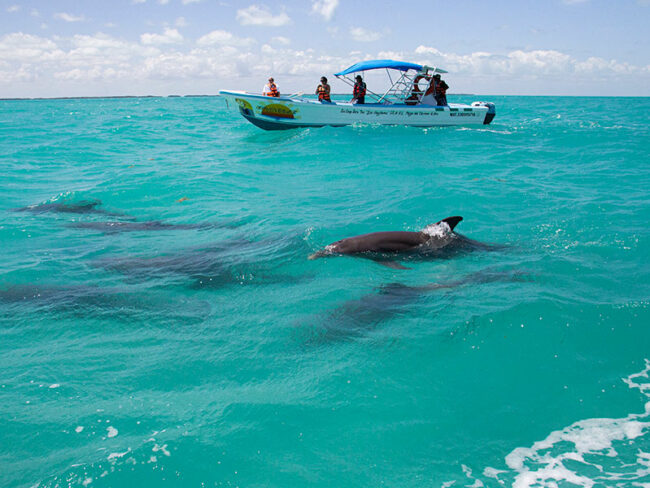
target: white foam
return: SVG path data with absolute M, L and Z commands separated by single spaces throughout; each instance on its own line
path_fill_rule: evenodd
M 60 386 L 60 384 L 56 383 L 54 383 L 49 386 L 50 390 L 51 389 L 59 388 Z
M 467 488 L 480 488 L 484 487 L 484 486 L 483 482 L 478 479 L 473 477 L 472 472 L 472 470 L 467 466 L 463 464 L 461 466 L 464 473 L 469 479 L 473 479 L 475 481 L 471 485 L 467 485 L 466 484 Z
M 75 432 L 77 433 L 81 433 L 84 429 L 84 427 L 82 426 L 78 426 L 75 428 Z
M 432 237 L 443 237 L 450 233 L 451 229 L 449 225 L 445 222 L 441 222 L 429 225 L 422 230 L 422 232 Z
M 131 450 L 130 448 L 123 452 L 115 452 L 108 455 L 107 460 L 111 461 L 122 457 L 131 452 Z
M 118 435 L 118 430 L 115 428 L 111 426 L 110 426 L 106 428 L 107 432 L 108 432 L 107 437 L 110 438 L 114 437 Z
M 518 447 L 505 457 L 505 461 L 508 467 L 515 472 L 513 487 L 518 488 L 537 486 L 557 486 L 566 483 L 588 488 L 595 486 L 611 486 L 619 482 L 624 482 L 629 486 L 645 486 L 650 476 L 650 455 L 640 450 L 646 442 L 642 440 L 639 446 L 634 446 L 634 440 L 646 434 L 650 429 L 650 402 L 645 402 L 645 412 L 638 414 L 632 413 L 622 418 L 593 418 L 578 421 L 560 430 L 552 432 L 544 439 L 536 442 L 530 447 Z M 645 369 L 622 380 L 631 388 L 637 389 L 650 399 L 650 361 L 646 360 Z M 636 464 L 629 464 L 630 449 L 635 449 Z M 595 469 L 599 474 L 596 480 L 583 474 Z M 577 472 L 576 465 L 589 466 L 590 470 Z M 617 445 L 626 450 L 626 456 L 620 455 L 616 449 Z
M 167 449 L 167 444 L 160 446 L 158 444 L 154 444 L 153 449 L 152 447 L 152 452 L 162 452 L 165 456 L 169 457 L 170 456 L 170 452 Z
M 499 474 L 505 473 L 507 472 L 503 470 L 499 470 L 494 468 L 489 467 L 484 469 L 483 474 L 484 476 L 489 478 L 498 479 Z

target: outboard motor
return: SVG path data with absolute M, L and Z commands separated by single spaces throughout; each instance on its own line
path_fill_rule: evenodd
M 484 106 L 488 108 L 488 110 L 485 118 L 483 123 L 486 125 L 490 124 L 494 118 L 496 114 L 495 104 L 491 102 L 474 102 L 470 105 L 475 106 Z

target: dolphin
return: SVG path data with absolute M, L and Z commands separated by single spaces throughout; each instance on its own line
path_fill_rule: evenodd
M 67 224 L 67 227 L 79 229 L 93 230 L 108 234 L 112 234 L 124 232 L 149 232 L 164 231 L 187 230 L 218 229 L 237 229 L 246 223 L 241 219 L 232 219 L 221 222 L 204 222 L 192 224 L 180 224 L 170 223 L 159 220 L 152 220 L 140 221 L 133 219 L 125 221 L 120 220 L 73 222 Z
M 375 292 L 367 294 L 359 298 L 347 301 L 330 311 L 311 319 L 305 329 L 308 335 L 306 343 L 319 344 L 330 342 L 348 340 L 361 336 L 375 328 L 382 322 L 406 312 L 408 308 L 419 301 L 430 293 L 452 289 L 472 284 L 483 284 L 499 282 L 522 282 L 530 280 L 530 275 L 525 270 L 507 271 L 498 271 L 489 269 L 472 273 L 458 279 L 444 282 L 412 286 L 397 282 L 385 284 L 377 288 Z
M 417 255 L 431 257 L 445 257 L 454 252 L 476 249 L 494 249 L 498 247 L 482 243 L 467 238 L 454 232 L 454 228 L 463 218 L 459 216 L 452 216 L 426 227 L 420 232 L 398 231 L 377 232 L 346 238 L 328 245 L 323 249 L 311 255 L 309 260 L 331 255 L 351 255 L 369 258 L 385 266 L 396 269 L 410 269 L 393 260 L 397 256 L 404 257 Z
M 75 202 L 66 202 L 66 201 L 46 203 L 36 204 L 14 209 L 17 212 L 28 212 L 38 214 L 50 212 L 61 213 L 84 214 L 98 214 L 119 217 L 127 217 L 125 214 L 112 212 L 96 208 L 102 204 L 101 200 L 93 199 L 91 200 L 82 200 Z
M 204 229 L 217 226 L 208 223 L 196 224 L 176 224 L 168 223 L 161 221 L 156 220 L 152 221 L 101 221 L 79 222 L 74 222 L 67 225 L 68 227 L 82 229 L 94 230 L 106 233 L 132 232 L 143 231 L 189 230 L 200 229 Z
M 288 275 L 278 275 L 274 271 L 278 266 L 278 259 L 292 252 L 297 239 L 285 237 L 281 239 L 268 239 L 261 241 L 253 241 L 246 238 L 234 238 L 203 246 L 183 249 L 179 251 L 151 256 L 109 256 L 92 261 L 93 266 L 125 275 L 131 281 L 145 281 L 151 279 L 161 279 L 185 282 L 189 280 L 191 288 L 217 288 L 234 284 L 263 284 L 295 282 L 310 278 L 306 277 L 299 278 Z
M 201 322 L 210 312 L 210 304 L 204 301 L 184 299 L 180 300 L 168 294 L 160 294 L 138 291 L 122 287 L 105 287 L 90 285 L 71 285 L 65 286 L 41 284 L 16 284 L 0 286 L 0 317 L 4 314 L 11 316 L 26 311 L 26 307 L 42 312 L 66 313 L 75 316 L 133 320 L 144 319 L 153 314 L 165 320 L 175 320 Z

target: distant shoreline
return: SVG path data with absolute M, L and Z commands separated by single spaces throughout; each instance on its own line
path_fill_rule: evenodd
M 219 94 L 191 94 L 187 95 L 119 95 L 97 96 L 78 96 L 56 97 L 0 97 L 0 101 L 26 101 L 49 100 L 82 100 L 105 99 L 131 99 L 154 98 L 191 98 L 220 97 Z M 573 98 L 647 98 L 647 96 L 639 95 L 604 96 L 598 95 L 481 95 L 469 93 L 450 93 L 451 96 L 499 97 L 506 96 L 529 97 L 550 97 Z M 333 93 L 332 96 L 350 97 L 350 93 Z
M 80 96 L 58 97 L 27 97 L 5 98 L 0 98 L 0 101 L 14 101 L 37 100 L 73 100 L 96 99 L 124 99 L 147 98 L 183 98 L 206 97 L 219 97 L 220 95 L 216 94 L 214 95 L 124 95 L 102 96 Z

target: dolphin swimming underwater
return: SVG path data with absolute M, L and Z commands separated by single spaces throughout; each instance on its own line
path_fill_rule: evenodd
M 105 287 L 93 285 L 54 285 L 29 283 L 29 284 L 0 285 L 0 317 L 6 314 L 13 316 L 18 313 L 28 313 L 36 311 L 45 313 L 52 312 L 67 314 L 74 316 L 102 318 L 132 321 L 154 316 L 161 322 L 179 320 L 185 323 L 202 321 L 210 314 L 210 304 L 204 301 L 184 298 L 178 299 L 174 294 L 137 290 L 126 287 Z
M 259 241 L 251 240 L 247 237 L 234 238 L 196 247 L 192 247 L 151 256 L 142 255 L 128 256 L 105 256 L 92 262 L 93 266 L 122 274 L 130 281 L 147 281 L 153 279 L 163 279 L 167 282 L 189 282 L 192 288 L 218 288 L 229 285 L 249 283 L 254 284 L 266 284 L 296 282 L 311 278 L 307 275 L 300 277 L 278 274 L 276 269 L 284 267 L 286 257 L 294 253 L 299 256 L 305 249 L 295 250 L 296 243 L 304 244 L 304 241 L 293 236 L 278 238 L 269 238 Z
M 311 255 L 308 259 L 315 259 L 331 255 L 351 255 L 373 259 L 377 262 L 386 266 L 397 269 L 409 269 L 394 260 L 396 256 L 404 257 L 417 255 L 438 258 L 449 256 L 454 252 L 477 249 L 494 249 L 499 247 L 472 240 L 454 232 L 454 228 L 463 218 L 459 216 L 452 216 L 426 227 L 420 232 L 398 231 L 377 232 L 346 238 L 328 245 L 322 250 Z
M 72 228 L 92 230 L 101 232 L 107 234 L 111 234 L 123 232 L 130 232 L 182 230 L 196 230 L 212 228 L 229 227 L 226 225 L 222 225 L 206 223 L 194 224 L 179 224 L 167 223 L 156 219 L 151 221 L 101 221 L 73 222 L 66 225 Z
M 82 214 L 97 214 L 109 216 L 128 218 L 127 214 L 112 212 L 97 208 L 102 205 L 102 201 L 95 199 L 90 200 L 68 201 L 47 202 L 14 209 L 15 212 L 27 212 L 37 214 L 52 212 L 57 213 Z
M 363 336 L 387 320 L 405 313 L 419 301 L 428 295 L 471 285 L 483 285 L 492 283 L 525 282 L 530 281 L 531 275 L 525 270 L 502 271 L 486 269 L 453 280 L 414 286 L 399 283 L 390 283 L 382 285 L 373 292 L 345 302 L 323 314 L 318 314 L 309 318 L 306 323 L 301 324 L 301 332 L 305 343 L 313 345 L 350 340 Z

